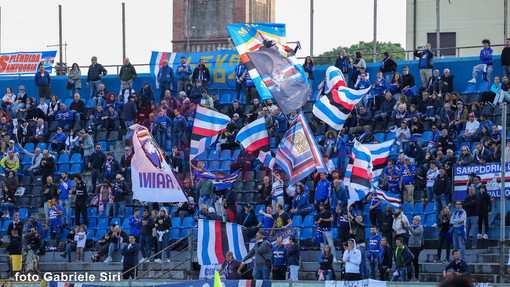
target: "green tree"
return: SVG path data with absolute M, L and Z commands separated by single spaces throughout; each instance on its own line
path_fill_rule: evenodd
M 362 41 L 357 44 L 352 45 L 349 47 L 343 47 L 341 46 L 333 49 L 333 50 L 322 53 L 318 58 L 314 58 L 315 65 L 334 65 L 336 59 L 340 53 L 341 49 L 345 49 L 347 54 L 352 56 L 353 60 L 355 57 L 355 52 L 360 51 L 363 55 L 367 54 L 372 54 L 373 48 L 373 41 L 369 42 Z M 394 53 L 397 52 L 403 52 L 404 50 L 399 43 L 383 42 L 377 42 L 377 53 L 381 53 L 377 57 L 377 62 L 382 61 L 382 52 L 389 52 L 392 59 L 396 61 L 405 60 L 405 53 Z M 372 55 L 368 55 L 363 57 L 366 62 L 369 63 L 373 62 L 373 58 Z

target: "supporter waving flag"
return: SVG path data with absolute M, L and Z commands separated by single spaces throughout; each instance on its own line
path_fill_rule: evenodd
M 231 120 L 229 117 L 223 114 L 201 106 L 197 106 L 195 118 L 191 137 L 190 148 L 190 160 L 192 160 L 201 153 L 206 151 L 216 140 L 219 132 L 223 132 L 228 124 Z
M 373 175 L 373 181 L 375 186 L 378 186 L 380 177 L 384 169 L 386 163 L 388 159 L 390 153 L 391 147 L 396 140 L 390 140 L 377 144 L 363 144 L 370 150 L 372 159 Z
M 236 139 L 247 152 L 253 155 L 258 158 L 260 162 L 272 169 L 274 165 L 274 158 L 271 152 L 269 139 L 264 118 L 259 118 L 242 128 L 237 135 Z
M 313 106 L 313 114 L 320 119 L 332 127 L 337 130 L 341 130 L 344 123 L 353 109 L 370 89 L 356 90 L 351 89 L 345 86 L 345 82 L 342 74 L 338 68 L 332 66 L 327 69 L 326 76 L 326 86 L 325 91 L 327 94 L 321 97 Z
M 388 205 L 390 205 L 395 208 L 400 208 L 398 207 L 402 204 L 400 195 L 386 192 L 378 187 L 375 183 L 376 182 L 372 181 L 372 186 L 376 193 L 379 200 Z
M 217 190 L 224 190 L 230 188 L 237 179 L 239 175 L 240 169 L 228 175 L 224 176 L 219 176 L 209 172 L 203 172 L 195 171 L 194 174 L 195 179 L 197 183 L 202 179 L 206 180 L 210 179 L 212 180 L 214 185 Z
M 344 178 L 344 183 L 349 189 L 349 205 L 353 202 L 360 200 L 367 195 L 372 186 L 371 182 L 373 177 L 372 170 L 372 157 L 369 149 L 358 141 L 356 139 L 355 141 Z
M 286 46 L 286 42 L 285 38 L 286 34 L 285 24 L 265 23 L 240 23 L 238 24 L 228 25 L 227 28 L 239 54 L 261 97 L 264 100 L 274 97 L 279 106 L 285 114 L 289 114 L 293 111 L 302 107 L 308 100 L 311 92 L 306 75 L 303 68 L 297 61 L 295 55 L 295 51 Z
M 301 111 L 291 123 L 288 129 L 280 143 L 277 152 L 275 162 L 290 176 L 290 185 L 294 184 L 307 176 L 315 170 L 319 172 L 328 172 L 322 156 L 319 150 L 315 139 L 302 112 Z

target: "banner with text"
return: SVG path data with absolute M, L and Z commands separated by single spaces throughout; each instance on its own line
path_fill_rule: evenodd
M 325 287 L 386 287 L 386 281 L 381 281 L 369 279 L 364 279 L 366 280 L 352 281 L 326 281 L 325 283 Z
M 52 72 L 52 68 L 56 55 L 57 51 L 42 51 L 40 52 L 24 52 L 4 53 L 0 54 L 0 75 L 10 75 L 31 74 L 35 74 L 38 70 L 39 64 L 42 64 L 47 72 L 50 73 Z
M 169 65 L 172 67 L 175 75 L 177 67 L 181 62 L 181 57 L 185 57 L 187 62 L 193 71 L 198 64 L 200 59 L 204 59 L 206 67 L 208 68 L 211 76 L 211 81 L 209 85 L 209 89 L 235 89 L 235 68 L 239 62 L 240 57 L 237 51 L 227 50 L 218 51 L 195 53 L 177 53 L 153 51 L 150 59 L 151 75 L 154 81 L 155 88 L 159 88 L 159 83 L 157 82 L 157 78 L 159 71 L 162 66 L 165 59 L 169 61 Z M 173 84 L 173 88 L 176 88 L 178 78 L 176 75 Z
M 454 166 L 453 170 L 454 172 L 454 189 L 455 193 L 454 196 L 455 200 L 464 200 L 467 194 L 467 185 L 469 181 L 469 175 L 473 173 L 481 177 L 481 182 L 485 184 L 487 188 L 487 191 L 491 198 L 500 198 L 501 192 L 501 163 L 488 163 L 483 165 Z M 510 163 L 506 163 L 505 170 L 506 174 L 505 193 L 505 197 L 510 197 Z

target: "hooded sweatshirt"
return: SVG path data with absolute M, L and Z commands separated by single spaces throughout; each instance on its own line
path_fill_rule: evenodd
M 345 261 L 345 272 L 348 273 L 355 273 L 359 274 L 360 272 L 361 257 L 361 253 L 359 249 L 357 249 L 356 240 L 352 239 L 354 243 L 354 248 L 351 250 L 346 250 L 343 255 L 343 261 Z

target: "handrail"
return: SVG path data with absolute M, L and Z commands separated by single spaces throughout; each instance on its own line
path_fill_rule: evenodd
M 140 262 L 136 265 L 122 273 L 121 275 L 123 275 L 129 272 L 153 258 L 164 251 L 168 250 L 167 249 L 172 247 L 183 240 L 189 237 L 192 234 L 188 234 L 188 235 L 182 238 L 181 238 L 177 241 L 163 249 L 157 253 L 156 253 L 150 257 L 141 262 Z
M 139 275 L 135 278 L 137 279 L 141 277 L 151 271 L 155 269 L 164 264 L 176 256 L 189 249 L 190 247 L 188 246 L 177 253 L 168 258 L 160 263 L 159 263 L 153 267 Z

